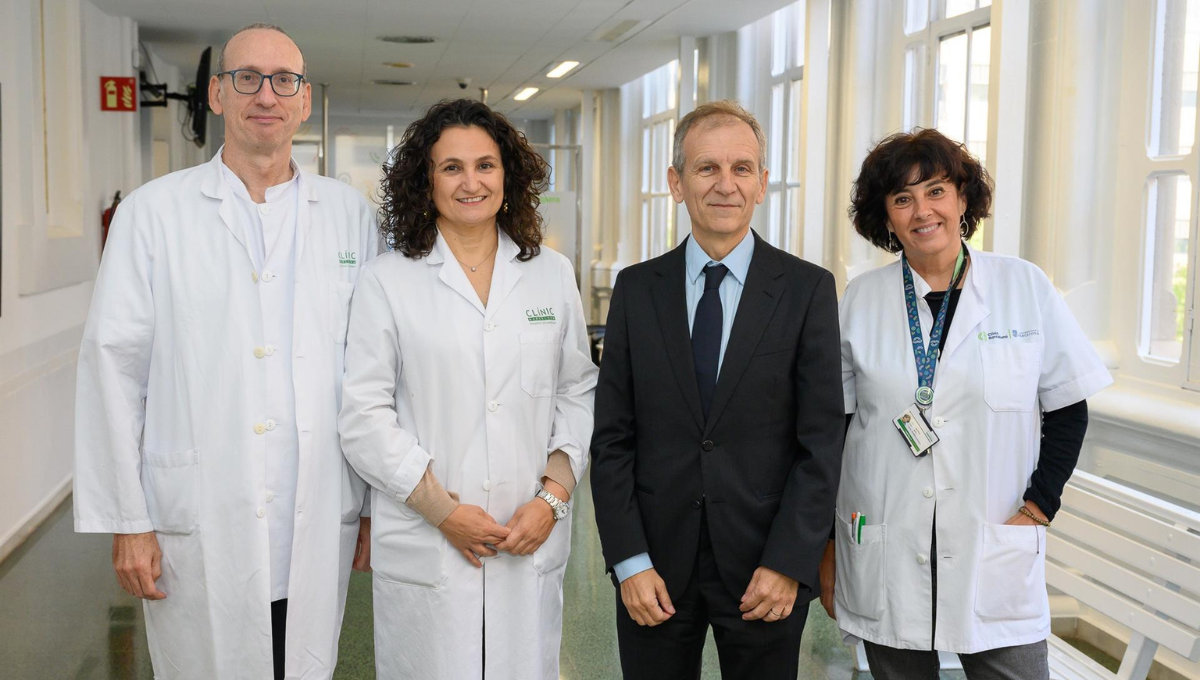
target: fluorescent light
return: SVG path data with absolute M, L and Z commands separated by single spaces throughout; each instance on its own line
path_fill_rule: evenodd
M 527 100 L 539 91 L 539 88 L 535 87 L 527 87 L 514 96 L 514 100 L 519 101 L 523 101 Z
M 546 74 L 548 78 L 559 78 L 578 66 L 580 62 L 574 61 L 565 61 Z

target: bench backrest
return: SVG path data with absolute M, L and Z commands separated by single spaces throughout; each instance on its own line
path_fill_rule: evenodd
M 1131 629 L 1134 634 L 1117 677 L 1143 680 L 1159 645 L 1195 662 L 1200 660 L 1200 513 L 1082 471 L 1076 471 L 1064 492 L 1062 508 L 1055 518 L 1047 540 L 1047 583 Z

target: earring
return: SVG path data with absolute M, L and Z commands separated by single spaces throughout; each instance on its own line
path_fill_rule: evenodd
M 505 213 L 508 213 L 509 206 L 507 201 L 505 201 L 502 207 L 502 211 Z
M 965 218 L 965 212 L 960 221 L 960 234 L 965 238 L 969 230 L 969 226 Z
M 889 231 L 889 246 L 895 253 L 903 249 L 899 241 L 894 232 Z
M 426 211 L 422 211 L 422 214 L 423 218 L 428 218 L 428 212 Z

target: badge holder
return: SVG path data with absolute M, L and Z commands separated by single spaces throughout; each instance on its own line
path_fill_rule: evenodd
M 924 414 L 918 404 L 914 403 L 904 410 L 900 415 L 893 419 L 893 423 L 904 439 L 906 444 L 915 457 L 919 457 L 928 453 L 933 446 L 939 442 L 938 436 L 925 418 Z

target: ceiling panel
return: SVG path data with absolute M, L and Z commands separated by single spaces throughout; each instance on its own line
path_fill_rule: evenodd
M 254 21 L 277 22 L 291 33 L 305 53 L 312 82 L 329 82 L 333 111 L 419 110 L 444 96 L 478 95 L 478 86 L 489 86 L 492 103 L 506 110 L 547 112 L 565 102 L 578 102 L 579 89 L 616 87 L 675 57 L 680 35 L 702 36 L 732 31 L 788 4 L 790 0 L 480 0 L 337 0 L 132 0 L 90 0 L 113 16 L 129 16 L 139 23 L 140 36 L 185 73 L 193 71 L 203 45 L 220 46 L 234 30 Z M 616 43 L 586 40 L 629 18 L 643 23 Z M 571 58 L 584 63 L 564 79 L 553 81 L 545 78 L 546 67 Z M 438 41 L 430 45 L 387 44 L 377 39 L 386 35 L 432 36 Z M 525 104 L 501 100 L 528 83 L 544 90 Z M 416 80 L 417 86 L 397 88 L 372 85 L 369 81 L 380 78 Z M 391 61 L 413 62 L 413 69 L 394 69 L 382 65 Z M 472 80 L 469 90 L 460 90 L 454 81 L 461 76 Z

